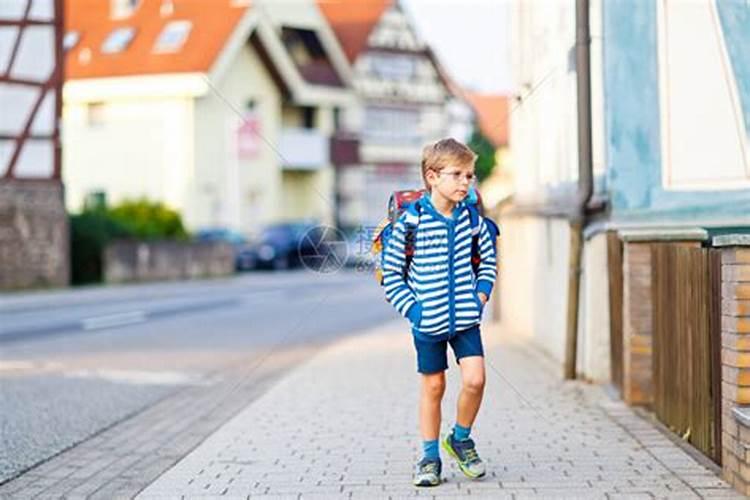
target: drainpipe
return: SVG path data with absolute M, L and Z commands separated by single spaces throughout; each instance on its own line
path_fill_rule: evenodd
M 570 246 L 567 321 L 564 374 L 566 380 L 576 379 L 577 343 L 580 277 L 583 246 L 583 229 L 586 223 L 587 213 L 586 209 L 593 192 L 591 110 L 590 57 L 589 0 L 576 0 L 576 44 L 575 49 L 577 81 L 578 152 L 579 164 L 578 187 L 570 222 Z

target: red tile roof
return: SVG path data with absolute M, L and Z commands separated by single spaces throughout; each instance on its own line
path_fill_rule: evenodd
M 510 102 L 507 96 L 492 94 L 487 94 L 469 91 L 465 91 L 464 95 L 476 113 L 479 127 L 483 135 L 493 143 L 496 147 L 504 145 L 508 145 L 509 141 L 508 133 L 510 116 Z
M 68 52 L 66 60 L 66 78 L 73 79 L 181 72 L 207 72 L 215 61 L 242 16 L 248 8 L 249 2 L 239 2 L 235 0 L 171 0 L 174 8 L 172 13 L 162 17 L 160 8 L 163 0 L 142 0 L 132 16 L 122 19 L 112 19 L 110 15 L 110 2 L 102 0 L 65 0 L 65 26 L 67 32 L 76 31 L 80 33 L 80 41 Z M 160 33 L 168 21 L 186 20 L 193 24 L 185 43 L 179 51 L 172 53 L 154 53 L 153 48 Z M 134 27 L 137 31 L 129 46 L 123 52 L 106 54 L 101 52 L 101 46 L 111 32 L 119 27 Z M 81 52 L 90 50 L 90 61 L 85 56 L 81 58 Z
M 332 27 L 349 61 L 353 63 L 361 52 L 366 48 L 369 35 L 387 8 L 392 4 L 392 0 L 317 0 L 319 8 Z

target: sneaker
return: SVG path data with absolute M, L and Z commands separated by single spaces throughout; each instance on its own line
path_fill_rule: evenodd
M 460 440 L 455 440 L 452 430 L 441 443 L 448 454 L 455 458 L 460 469 L 466 476 L 472 479 L 477 479 L 482 477 L 486 474 L 486 469 L 484 464 L 477 454 L 474 441 L 472 439 Z
M 442 465 L 440 459 L 432 459 L 424 458 L 416 465 L 415 469 L 413 483 L 416 486 L 438 486 L 441 482 L 441 473 Z

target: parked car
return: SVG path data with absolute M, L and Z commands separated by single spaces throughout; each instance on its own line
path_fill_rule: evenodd
M 312 267 L 324 259 L 335 246 L 330 244 L 335 237 L 324 227 L 308 222 L 288 222 L 269 225 L 263 229 L 259 237 L 244 248 L 239 255 L 240 261 L 248 263 L 247 269 L 267 269 L 282 270 L 300 266 L 304 263 L 308 267 Z
M 371 236 L 363 231 L 357 231 L 347 236 L 346 243 L 346 250 L 345 263 L 347 267 L 355 268 L 359 271 L 372 270 L 371 241 Z
M 246 248 L 248 244 L 247 238 L 240 233 L 227 228 L 205 228 L 197 231 L 194 236 L 197 241 L 210 242 L 224 242 L 229 244 L 234 248 L 235 270 L 241 270 L 252 267 L 252 263 L 247 261 L 243 256 L 243 252 Z

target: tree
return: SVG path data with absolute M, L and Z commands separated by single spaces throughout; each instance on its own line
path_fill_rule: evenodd
M 495 166 L 495 148 L 489 140 L 484 136 L 476 125 L 470 139 L 468 145 L 478 156 L 475 169 L 478 181 L 481 182 L 490 176 Z

